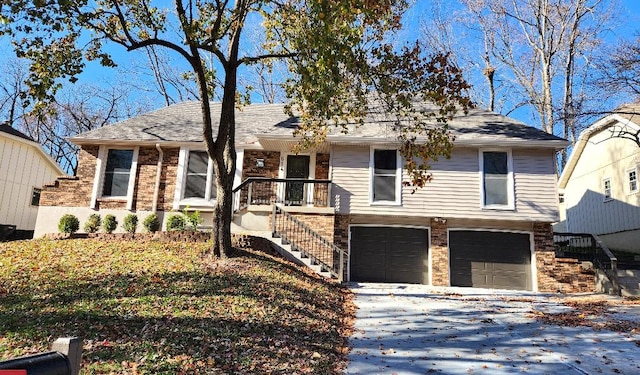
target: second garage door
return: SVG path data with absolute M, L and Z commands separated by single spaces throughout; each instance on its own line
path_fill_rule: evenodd
M 429 284 L 428 269 L 428 230 L 419 228 L 409 228 L 374 226 L 353 226 L 351 230 L 350 253 L 350 281 L 412 283 Z
M 525 233 L 514 233 L 483 231 L 449 231 L 449 241 L 451 285 L 490 288 L 525 290 L 532 290 L 531 266 L 530 235 Z

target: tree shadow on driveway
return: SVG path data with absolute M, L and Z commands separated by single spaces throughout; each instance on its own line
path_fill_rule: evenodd
M 414 285 L 374 284 L 351 285 L 358 308 L 355 332 L 350 339 L 351 349 L 347 374 L 415 374 L 438 373 L 456 374 L 485 373 L 497 374 L 508 373 L 574 373 L 578 374 L 611 373 L 634 374 L 640 372 L 640 348 L 636 343 L 640 338 L 636 333 L 595 330 L 589 327 L 572 327 L 547 324 L 536 318 L 540 312 L 561 313 L 571 311 L 572 307 L 554 301 L 553 295 L 533 293 L 464 288 L 445 288 Z

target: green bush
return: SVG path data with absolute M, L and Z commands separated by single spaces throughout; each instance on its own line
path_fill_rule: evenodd
M 88 219 L 87 221 L 84 225 L 84 231 L 88 233 L 95 233 L 100 229 L 101 223 L 101 216 L 98 214 L 91 214 Z
M 186 221 L 185 217 L 181 214 L 172 214 L 168 217 L 166 226 L 167 230 L 168 231 L 181 231 L 185 230 L 186 225 Z
M 106 233 L 112 233 L 117 227 L 118 222 L 117 221 L 114 215 L 110 214 L 109 214 L 105 216 L 105 217 L 102 224 L 103 228 Z
M 124 230 L 128 233 L 135 233 L 136 231 L 138 222 L 138 218 L 136 214 L 129 214 L 125 216 L 123 226 Z
M 58 224 L 58 228 L 61 233 L 65 233 L 72 234 L 78 231 L 79 227 L 79 221 L 77 217 L 71 214 L 64 214 L 60 219 Z
M 160 222 L 157 214 L 155 213 L 151 213 L 153 214 L 148 215 L 143 222 L 143 225 L 145 229 L 149 232 L 156 232 L 160 230 Z
M 188 211 L 189 207 L 188 206 L 184 209 L 183 213 L 185 217 L 189 224 L 190 228 L 192 231 L 196 231 L 199 224 L 200 225 L 203 221 L 203 220 L 200 214 L 200 211 L 197 210 L 193 212 Z

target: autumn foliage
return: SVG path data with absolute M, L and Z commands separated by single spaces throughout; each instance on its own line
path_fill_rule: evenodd
M 259 374 L 270 373 L 325 374 L 340 373 L 345 363 L 346 343 L 352 307 L 350 294 L 340 286 L 326 282 L 292 264 L 266 254 L 249 250 L 227 260 L 212 260 L 204 255 L 211 244 L 140 242 L 108 242 L 93 240 L 36 240 L 0 244 L 0 360 L 46 350 L 56 337 L 76 335 L 84 339 L 82 374 L 191 374 L 230 373 Z

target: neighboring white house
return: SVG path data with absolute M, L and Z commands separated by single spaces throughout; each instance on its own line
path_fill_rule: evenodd
M 640 136 L 640 104 L 627 104 L 596 122 L 581 133 L 559 181 L 559 189 L 564 198 L 564 207 L 565 213 L 560 215 L 565 221 L 556 226 L 555 230 L 576 233 L 589 233 L 598 235 L 609 248 L 640 253 L 640 196 L 639 192 Z
M 53 180 L 57 177 L 65 174 L 61 167 L 43 150 L 39 144 L 29 137 L 6 124 L 0 124 L 0 225 L 14 225 L 20 233 L 19 237 L 30 237 L 35 227 L 41 190 L 44 184 Z

